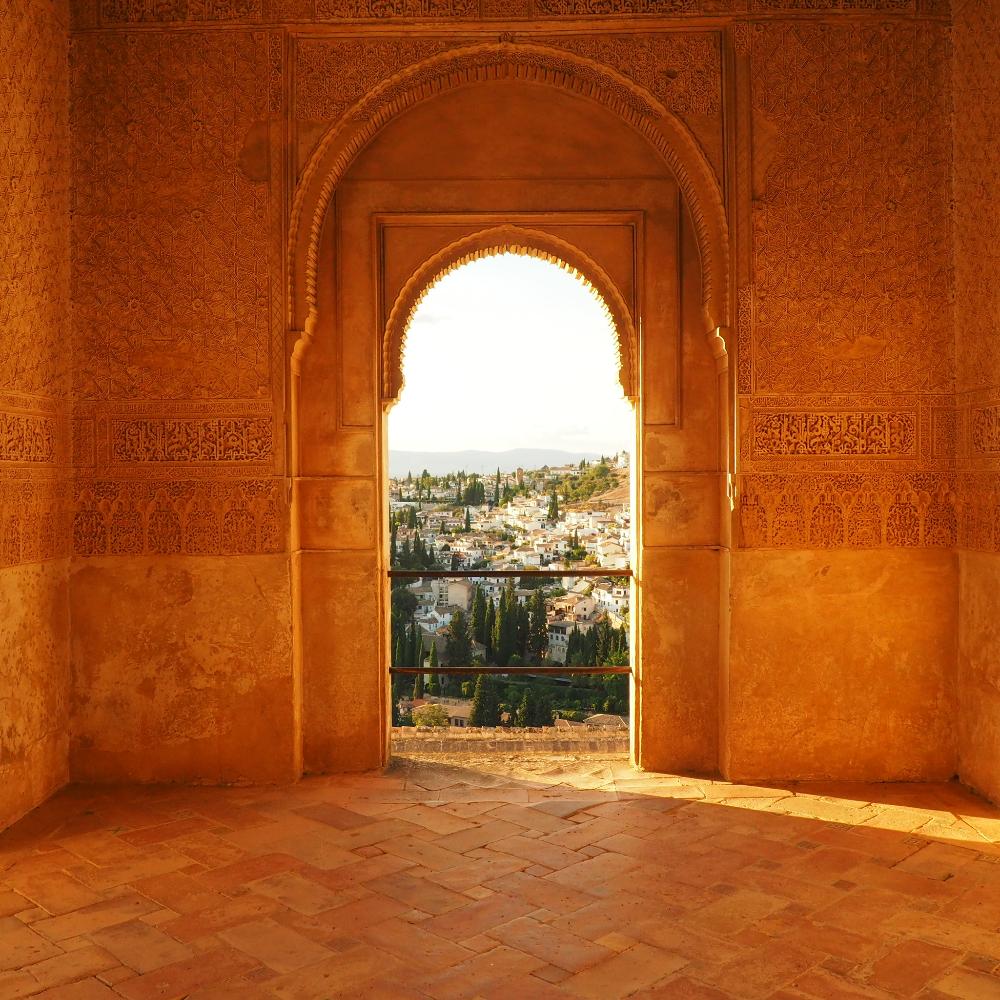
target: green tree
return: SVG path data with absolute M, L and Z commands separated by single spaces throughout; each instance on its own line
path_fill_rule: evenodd
M 531 726 L 536 710 L 532 690 L 530 687 L 525 690 L 520 703 L 517 708 L 514 715 L 515 723 L 516 727 L 524 727 Z
M 449 716 L 446 708 L 439 704 L 427 704 L 414 709 L 413 716 L 414 724 L 419 726 L 440 727 L 447 727 L 449 723 Z
M 542 727 L 550 727 L 554 725 L 554 715 L 550 696 L 546 693 L 542 693 L 535 703 L 534 716 L 533 714 L 531 725 Z
M 558 497 L 554 489 L 550 496 L 547 514 L 547 520 L 553 523 L 559 522 L 559 510 Z
M 500 477 L 501 475 L 499 465 L 496 474 L 496 478 L 494 486 L 493 497 L 493 506 L 496 507 L 500 505 Z
M 501 594 L 493 630 L 493 637 L 494 659 L 497 666 L 507 666 L 511 657 L 516 652 L 517 634 L 517 603 L 513 588 L 513 582 L 511 578 Z
M 444 653 L 445 665 L 450 666 L 469 666 L 472 658 L 472 652 L 467 619 L 464 612 L 456 609 L 449 625 Z
M 418 700 L 423 698 L 424 690 L 424 680 L 423 673 L 419 673 L 415 676 L 412 695 L 414 700 Z
M 500 707 L 494 679 L 488 675 L 482 674 L 477 678 L 469 720 L 469 726 L 475 726 L 494 727 L 500 724 Z
M 470 511 L 469 507 L 465 507 L 464 524 L 464 532 L 469 533 L 471 530 L 471 522 Z
M 485 653 L 486 663 L 494 663 L 495 651 L 494 635 L 496 627 L 496 619 L 497 609 L 493 598 L 488 598 L 484 628 L 484 636 L 483 643 L 485 647 Z
M 532 596 L 529 613 L 529 624 L 527 650 L 529 657 L 536 663 L 541 661 L 546 650 L 548 640 L 546 606 L 544 595 L 541 590 L 535 590 Z
M 472 603 L 470 623 L 470 630 L 472 638 L 480 644 L 486 645 L 485 634 L 487 611 L 485 593 L 480 586 L 476 584 Z

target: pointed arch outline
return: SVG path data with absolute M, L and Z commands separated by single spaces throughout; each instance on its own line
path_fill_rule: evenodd
M 638 339 L 634 319 L 624 298 L 614 281 L 600 265 L 577 247 L 551 234 L 519 225 L 506 224 L 490 227 L 456 240 L 425 260 L 404 283 L 390 309 L 384 329 L 381 353 L 381 389 L 383 405 L 397 401 L 403 387 L 402 362 L 407 336 L 416 311 L 428 292 L 446 275 L 472 261 L 506 253 L 515 253 L 548 261 L 573 275 L 596 299 L 614 330 L 619 364 L 619 380 L 626 398 L 633 401 L 638 395 L 635 361 L 638 349 Z
M 676 179 L 692 218 L 702 267 L 702 314 L 716 354 L 726 352 L 720 331 L 730 327 L 730 299 L 729 238 L 724 203 L 714 172 L 687 127 L 649 92 L 604 64 L 545 45 L 501 41 L 467 46 L 441 53 L 416 63 L 384 80 L 330 126 L 311 156 L 294 195 L 289 232 L 289 292 L 291 329 L 294 335 L 293 366 L 297 364 L 315 329 L 320 235 L 334 191 L 358 155 L 392 119 L 417 104 L 454 89 L 478 82 L 507 79 L 547 84 L 582 95 L 608 108 L 649 141 Z

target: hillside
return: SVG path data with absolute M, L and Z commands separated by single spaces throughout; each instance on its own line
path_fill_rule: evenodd
M 389 475 L 394 478 L 405 477 L 409 471 L 416 477 L 425 469 L 432 475 L 437 476 L 459 471 L 484 475 L 492 473 L 499 467 L 501 472 L 512 473 L 518 469 L 533 470 L 546 466 L 560 466 L 572 463 L 577 465 L 582 459 L 593 460 L 599 458 L 599 454 L 587 452 L 572 452 L 555 449 L 524 448 L 498 452 L 475 450 L 449 452 L 419 451 L 389 451 Z

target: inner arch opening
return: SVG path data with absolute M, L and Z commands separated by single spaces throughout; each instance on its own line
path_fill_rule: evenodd
M 532 737 L 606 737 L 610 749 L 626 749 L 630 714 L 630 663 L 631 457 L 635 442 L 635 414 L 620 381 L 620 344 L 613 313 L 599 291 L 577 271 L 554 256 L 517 250 L 476 250 L 439 272 L 418 296 L 406 322 L 402 351 L 402 392 L 388 413 L 390 564 L 399 575 L 391 579 L 390 665 L 395 744 L 419 738 L 408 723 L 430 723 L 451 738 L 469 727 L 499 727 L 496 738 L 523 737 L 525 727 L 542 730 Z

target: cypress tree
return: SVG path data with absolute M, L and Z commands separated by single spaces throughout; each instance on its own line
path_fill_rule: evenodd
M 413 688 L 413 699 L 415 700 L 423 698 L 424 688 L 424 679 L 422 673 L 419 673 L 415 676 Z
M 500 500 L 500 467 L 497 468 L 493 497 L 493 503 L 494 507 L 499 506 Z
M 530 638 L 530 613 L 528 608 L 518 602 L 516 605 L 516 650 L 523 662 L 527 656 Z
M 542 693 L 535 703 L 534 708 L 534 714 L 530 724 L 534 726 L 547 727 L 554 725 L 553 712 L 551 700 L 548 694 Z
M 465 509 L 464 526 L 464 531 L 467 533 L 471 531 L 471 523 L 470 510 L 467 506 Z
M 545 600 L 541 590 L 536 590 L 533 595 L 530 608 L 529 619 L 528 653 L 533 660 L 540 662 L 547 645 L 547 624 Z
M 410 637 L 410 648 L 409 652 L 411 665 L 418 668 L 423 666 L 423 645 L 419 627 L 415 622 L 411 624 Z
M 449 628 L 444 654 L 446 665 L 451 666 L 469 666 L 472 658 L 472 653 L 468 628 L 468 622 L 464 613 L 460 610 L 455 610 Z
M 472 637 L 475 641 L 485 645 L 486 603 L 485 595 L 478 583 L 475 587 L 471 610 L 470 629 Z
M 554 523 L 558 522 L 559 518 L 559 513 L 558 498 L 555 490 L 553 490 L 550 497 L 547 515 L 547 520 Z
M 530 686 L 525 691 L 515 713 L 515 726 L 522 727 L 532 726 L 536 711 L 534 700 Z
M 495 650 L 494 636 L 496 625 L 496 605 L 492 598 L 489 598 L 486 610 L 484 626 L 484 634 L 483 643 L 485 648 L 486 663 L 493 663 Z
M 500 724 L 500 711 L 499 700 L 493 679 L 490 675 L 481 674 L 477 679 L 469 720 L 469 726 L 477 726 L 494 727 Z

